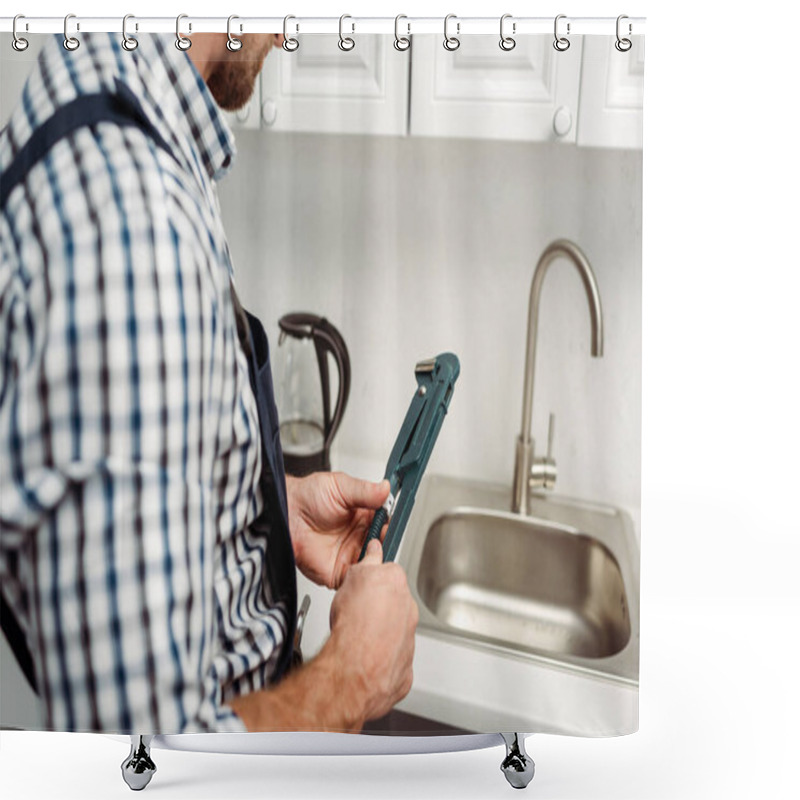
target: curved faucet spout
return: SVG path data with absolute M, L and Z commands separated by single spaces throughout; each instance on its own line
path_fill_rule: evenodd
M 587 258 L 577 245 L 565 238 L 551 242 L 541 255 L 534 272 L 530 291 L 521 431 L 517 444 L 513 499 L 513 511 L 527 514 L 529 480 L 533 458 L 531 435 L 534 377 L 540 297 L 543 283 L 550 264 L 561 255 L 570 261 L 579 273 L 587 296 L 591 321 L 591 354 L 595 357 L 603 356 L 603 322 L 601 302 L 595 275 Z

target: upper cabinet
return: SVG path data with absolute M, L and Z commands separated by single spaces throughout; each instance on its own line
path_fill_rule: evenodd
M 261 74 L 260 107 L 242 111 L 236 125 L 285 131 L 426 136 L 571 143 L 595 147 L 642 148 L 642 109 L 644 58 L 644 37 L 632 37 L 632 49 L 622 53 L 615 50 L 613 36 L 571 36 L 569 50 L 555 51 L 552 36 L 519 36 L 512 51 L 500 50 L 498 35 L 463 36 L 458 50 L 445 50 L 442 35 L 413 35 L 410 51 L 398 52 L 393 46 L 393 37 L 384 35 L 355 35 L 355 49 L 344 52 L 338 48 L 338 35 L 301 35 L 299 50 L 289 54 L 280 49 L 270 53 Z
M 552 39 L 544 36 L 519 37 L 513 50 L 505 52 L 500 49 L 498 36 L 471 35 L 462 38 L 460 47 L 452 53 L 444 49 L 441 36 L 417 35 L 412 38 L 412 75 L 410 113 L 410 132 L 415 135 L 537 141 L 575 142 L 581 71 L 582 37 L 572 37 L 570 49 L 558 53 L 552 46 Z
M 644 65 L 644 37 L 636 36 L 631 38 L 632 46 L 628 52 L 620 52 L 614 47 L 614 37 L 587 37 L 584 45 L 577 141 L 578 145 L 642 149 L 642 120 Z
M 395 51 L 392 37 L 377 35 L 355 35 L 355 48 L 349 51 L 339 50 L 337 35 L 311 35 L 299 37 L 300 47 L 291 54 L 279 48 L 268 55 L 261 76 L 261 125 L 272 130 L 342 133 L 402 135 L 407 134 L 407 108 L 409 92 L 409 53 Z

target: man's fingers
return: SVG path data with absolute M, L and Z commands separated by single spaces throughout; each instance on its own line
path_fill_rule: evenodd
M 361 563 L 366 564 L 378 564 L 382 563 L 383 551 L 381 543 L 376 539 L 372 539 L 369 543 L 364 557 Z
M 370 508 L 375 509 L 380 508 L 385 501 L 389 493 L 390 486 L 387 480 L 376 483 L 358 479 L 344 473 L 336 473 L 335 478 L 340 492 L 341 498 L 345 506 L 351 508 Z

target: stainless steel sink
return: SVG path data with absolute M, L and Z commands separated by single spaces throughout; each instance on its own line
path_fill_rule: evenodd
M 499 648 L 523 657 L 632 682 L 638 681 L 638 551 L 630 517 L 616 509 L 554 496 L 532 496 L 527 517 L 509 512 L 512 491 L 507 487 L 431 475 L 423 485 L 399 555 L 420 608 L 420 630 L 480 647 Z
M 626 595 L 618 563 L 608 549 L 593 537 L 531 519 L 474 510 L 460 510 L 445 514 L 433 524 L 425 541 L 416 587 L 424 603 L 445 625 L 525 649 L 598 658 L 618 653 L 629 642 L 631 629 Z

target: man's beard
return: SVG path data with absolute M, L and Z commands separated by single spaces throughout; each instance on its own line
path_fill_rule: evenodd
M 252 96 L 257 78 L 269 47 L 259 36 L 242 36 L 243 44 L 242 50 L 231 54 L 228 59 L 216 63 L 214 69 L 205 82 L 220 107 L 228 111 L 235 111 L 243 108 Z M 253 46 L 258 46 L 258 52 L 253 52 Z

